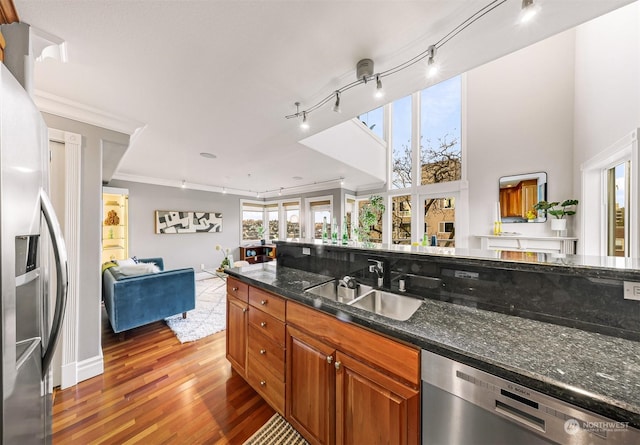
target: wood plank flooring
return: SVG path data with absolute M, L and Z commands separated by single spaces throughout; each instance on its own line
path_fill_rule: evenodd
M 237 373 L 233 372 L 225 356 L 225 331 L 194 342 L 181 344 L 163 321 L 128 331 L 125 341 L 118 341 L 117 335 L 112 332 L 104 314 L 102 336 L 105 373 L 56 394 L 53 409 L 53 445 L 84 444 L 242 444 L 275 413 Z

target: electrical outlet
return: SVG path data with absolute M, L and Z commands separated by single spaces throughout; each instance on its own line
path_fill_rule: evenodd
M 302 250 L 302 254 L 305 255 L 310 255 L 310 248 L 306 247 L 303 247 Z
M 201 263 L 200 268 L 202 270 L 206 269 L 205 268 L 205 264 L 203 263 Z
M 640 283 L 634 282 L 624 281 L 624 299 L 632 300 L 636 300 L 640 301 Z

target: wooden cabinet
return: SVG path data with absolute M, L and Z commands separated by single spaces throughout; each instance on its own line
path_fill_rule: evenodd
M 284 415 L 285 409 L 285 314 L 286 303 L 283 298 L 249 285 L 248 296 L 250 308 L 249 315 L 247 380 L 262 397 L 269 402 L 274 409 Z
M 323 444 L 329 444 L 334 443 L 335 418 L 335 381 L 336 371 L 334 366 L 336 353 L 334 348 L 295 328 L 287 326 L 287 389 L 286 412 L 287 420 L 312 443 Z
M 265 244 L 267 245 L 240 246 L 240 260 L 245 260 L 252 264 L 266 262 L 274 260 L 276 257 L 276 245 Z
M 386 375 L 339 351 L 336 356 L 336 444 L 417 444 L 420 436 L 420 414 L 419 410 L 420 396 L 418 391 L 400 383 Z
M 420 434 L 419 351 L 413 348 L 356 326 L 338 321 L 334 318 L 289 301 L 287 305 L 287 386 L 286 417 L 311 443 L 324 444 L 382 443 L 395 444 L 418 444 Z
M 227 308 L 226 351 L 226 356 L 236 371 L 244 377 L 246 376 L 248 331 L 249 309 L 248 298 L 249 300 L 248 285 L 232 277 L 228 277 L 227 282 Z
M 119 260 L 128 258 L 128 190 L 109 187 L 103 187 L 102 204 L 103 204 L 102 219 L 102 263 L 114 260 Z
M 308 307 L 229 277 L 227 281 L 227 357 L 231 364 L 266 401 L 281 414 L 312 444 L 417 444 L 420 437 L 420 349 L 402 343 Z

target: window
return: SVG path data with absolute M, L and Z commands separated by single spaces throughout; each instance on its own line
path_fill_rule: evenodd
M 367 228 L 363 227 L 360 227 L 360 222 L 358 222 L 358 228 L 363 231 L 365 236 L 368 236 L 368 241 L 375 243 L 382 243 L 382 214 L 378 218 L 376 223 Z M 362 215 L 367 206 L 369 206 L 370 202 L 369 200 L 358 200 L 358 214 Z M 362 237 L 359 237 L 359 241 L 363 241 Z
M 421 137 L 420 150 L 421 177 L 419 181 L 421 185 L 461 180 L 461 150 L 461 77 L 457 76 L 421 91 L 420 130 Z
M 244 202 L 242 205 L 242 236 L 241 240 L 244 241 L 259 240 L 258 227 L 264 227 L 264 204 Z
M 299 202 L 283 202 L 284 213 L 286 224 L 286 238 L 300 238 L 300 206 Z
M 629 236 L 628 218 L 630 181 L 630 161 L 626 161 L 615 166 L 607 170 L 607 254 L 610 256 L 618 256 L 622 257 L 629 256 L 628 242 Z
M 392 132 L 391 137 L 392 159 L 391 189 L 401 189 L 411 187 L 412 183 L 412 145 L 411 141 L 412 119 L 412 96 L 407 96 L 392 103 Z
M 329 240 L 331 237 L 332 211 L 331 199 L 320 199 L 316 201 L 310 201 L 309 205 L 310 213 L 310 220 L 311 226 L 310 231 L 313 235 L 313 239 L 323 239 L 323 226 L 326 226 L 327 236 Z
M 392 197 L 392 244 L 411 244 L 411 195 L 404 195 L 402 196 L 396 196 Z
M 359 116 L 358 117 L 361 122 L 365 125 L 375 134 L 383 140 L 383 123 L 384 107 L 380 107 L 370 111 Z
M 437 245 L 443 247 L 455 247 L 455 197 L 444 198 L 439 197 L 435 198 L 428 198 L 424 199 L 424 233 L 429 241 L 435 236 L 437 241 Z
M 347 227 L 346 228 L 346 232 L 349 239 L 353 239 L 353 231 L 355 222 L 356 214 L 356 202 L 355 197 L 345 197 L 345 215 Z
M 270 240 L 279 239 L 279 205 L 276 203 L 272 204 L 268 204 L 266 207 L 267 211 L 268 225 L 268 234 L 266 235 Z

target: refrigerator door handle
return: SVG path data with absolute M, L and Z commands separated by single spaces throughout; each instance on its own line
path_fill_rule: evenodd
M 48 196 L 45 191 L 41 189 L 40 194 L 41 210 L 45 218 L 50 236 L 56 263 L 56 294 L 55 307 L 51 330 L 46 347 L 43 354 L 42 363 L 42 370 L 43 376 L 46 374 L 51 363 L 63 321 L 67 298 L 68 278 L 68 272 L 67 253 L 66 248 L 59 223 L 52 204 Z

